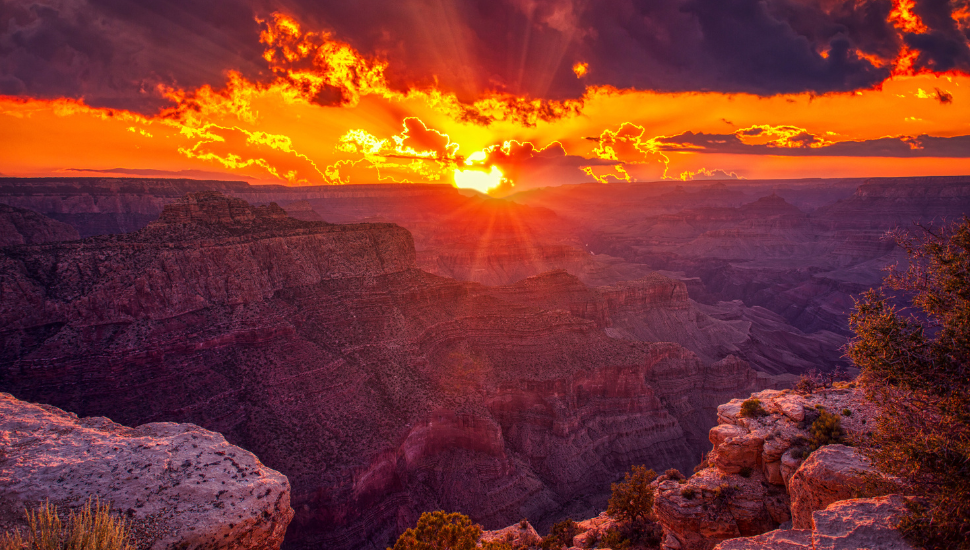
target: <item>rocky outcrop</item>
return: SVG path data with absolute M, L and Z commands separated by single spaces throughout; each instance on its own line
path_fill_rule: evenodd
M 129 425 L 163 421 L 190 422 L 224 434 L 228 441 L 256 452 L 265 463 L 289 477 L 295 514 L 285 545 L 292 548 L 383 548 L 428 509 L 459 510 L 491 529 L 528 517 L 543 528 L 567 514 L 593 513 L 606 505 L 610 483 L 636 463 L 663 470 L 672 466 L 688 470 L 699 457 L 719 402 L 764 386 L 768 382 L 735 356 L 709 363 L 675 343 L 652 343 L 611 338 L 599 323 L 528 295 L 435 276 L 418 270 L 410 234 L 399 226 L 382 223 L 339 225 L 293 219 L 271 204 L 257 208 L 228 197 L 204 192 L 167 205 L 160 219 L 135 233 L 72 242 L 11 247 L 0 250 L 0 387 L 20 398 L 51 403 L 85 416 L 106 416 Z M 631 293 L 645 306 L 653 296 L 644 289 Z
M 885 480 L 853 449 L 840 445 L 824 446 L 804 459 L 809 451 L 811 423 L 825 410 L 839 415 L 844 432 L 851 438 L 864 432 L 871 413 L 860 392 L 852 388 L 824 390 L 805 395 L 789 390 L 766 390 L 750 396 L 760 401 L 763 413 L 747 416 L 741 414 L 743 400 L 736 399 L 718 407 L 718 425 L 710 430 L 709 439 L 714 448 L 706 457 L 707 466 L 682 484 L 669 480 L 658 483 L 654 510 L 666 533 L 665 548 L 685 550 L 709 550 L 722 541 L 739 537 L 753 537 L 772 530 L 793 519 L 795 529 L 808 529 L 812 513 L 837 500 L 863 495 L 871 496 L 879 487 L 872 480 L 882 480 L 882 487 L 888 487 Z
M 868 549 L 891 550 L 914 550 L 896 528 L 902 515 L 906 512 L 906 499 L 898 494 L 875 498 L 842 500 L 833 503 L 823 510 L 812 512 L 812 529 L 777 530 L 753 537 L 745 537 L 728 540 L 716 546 L 714 550 L 851 550 Z
M 857 497 L 875 491 L 889 492 L 892 488 L 891 480 L 880 474 L 873 466 L 870 460 L 856 450 L 842 445 L 827 445 L 814 452 L 792 475 L 788 484 L 790 494 L 793 527 L 797 529 L 812 529 L 813 512 L 825 509 L 832 503 Z
M 901 518 L 907 512 L 906 499 L 899 495 L 889 495 L 877 498 L 845 500 L 833 503 L 823 510 L 814 512 L 812 516 L 813 529 L 812 534 L 812 550 L 852 550 L 864 548 L 878 548 L 882 550 L 914 550 L 896 528 Z
M 95 496 L 129 519 L 139 547 L 160 550 L 217 548 L 257 550 L 279 548 L 294 511 L 290 506 L 290 486 L 285 476 L 263 465 L 254 455 L 227 442 L 221 435 L 190 424 L 154 423 L 128 428 L 103 417 L 79 418 L 54 407 L 27 403 L 0 392 L 0 528 L 6 530 L 25 527 L 24 508 L 33 509 L 47 500 L 64 511 L 83 506 L 88 499 Z
M 527 520 L 523 520 L 518 523 L 499 530 L 485 531 L 481 534 L 480 542 L 491 542 L 506 543 L 515 548 L 537 546 L 542 539 L 532 525 Z
M 6 205 L 0 203 L 0 246 L 6 246 L 22 244 L 34 244 L 78 239 L 79 235 L 75 229 L 69 225 L 54 220 L 33 211 Z
M 313 209 L 311 204 L 307 200 L 299 200 L 285 205 L 285 210 L 288 215 L 293 218 L 305 221 L 323 221 L 323 218 Z

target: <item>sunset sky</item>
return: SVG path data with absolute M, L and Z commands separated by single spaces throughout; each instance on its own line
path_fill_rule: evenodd
M 408 182 L 440 182 L 505 194 L 535 187 L 592 181 L 687 179 L 970 175 L 970 0 L 462 0 L 259 1 L 8 0 L 0 4 L 0 174 L 7 176 L 141 176 L 217 178 L 297 185 Z

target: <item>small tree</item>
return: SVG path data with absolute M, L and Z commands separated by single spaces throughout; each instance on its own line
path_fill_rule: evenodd
M 910 255 L 910 265 L 904 272 L 893 268 L 881 289 L 865 293 L 850 318 L 850 326 L 856 335 L 847 348 L 850 359 L 863 371 L 860 380 L 871 401 L 883 406 L 867 449 L 881 467 L 910 482 L 916 491 L 928 497 L 926 506 L 916 506 L 900 527 L 911 540 L 929 550 L 970 549 L 970 219 L 965 217 L 960 223 L 936 232 L 925 229 L 915 236 L 895 233 L 896 242 Z M 906 313 L 894 306 L 887 294 L 893 290 L 910 297 L 915 311 Z
M 548 536 L 544 537 L 540 543 L 540 547 L 545 550 L 558 550 L 564 547 L 572 547 L 572 543 L 575 536 L 579 533 L 579 529 L 575 521 L 569 518 L 553 525 Z
M 654 493 L 650 483 L 658 476 L 653 470 L 649 470 L 644 466 L 635 466 L 626 474 L 623 482 L 611 484 L 612 494 L 609 503 L 607 513 L 616 519 L 631 521 L 638 520 L 645 521 L 651 519 L 654 500 Z
M 442 511 L 424 512 L 419 519 L 416 527 L 407 529 L 398 539 L 392 550 L 473 550 L 482 534 L 482 529 L 479 525 L 473 524 L 467 516 L 459 513 L 446 513 Z

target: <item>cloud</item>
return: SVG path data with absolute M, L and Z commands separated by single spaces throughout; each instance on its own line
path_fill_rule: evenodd
M 678 178 L 684 181 L 705 180 L 716 180 L 739 179 L 745 179 L 735 172 L 731 172 L 719 169 L 707 169 L 702 167 L 695 171 L 683 171 Z
M 42 98 L 83 98 L 88 105 L 132 110 L 148 115 L 173 104 L 172 90 L 223 89 L 230 74 L 262 87 L 282 80 L 308 99 L 323 105 L 354 105 L 365 94 L 393 97 L 419 90 L 459 120 L 483 124 L 504 119 L 527 125 L 577 113 L 588 86 L 673 92 L 692 91 L 744 92 L 757 94 L 842 92 L 877 86 L 895 72 L 970 71 L 966 5 L 935 0 L 678 0 L 591 2 L 580 0 L 461 0 L 433 5 L 419 0 L 361 0 L 354 2 L 321 2 L 309 0 L 153 0 L 9 0 L 0 4 L 0 94 Z
M 937 137 L 928 135 L 887 137 L 868 140 L 831 142 L 798 128 L 789 126 L 774 127 L 766 126 L 756 126 L 740 130 L 732 134 L 714 134 L 687 132 L 674 136 L 653 138 L 658 148 L 663 151 L 689 151 L 703 153 L 769 155 L 784 156 L 837 156 L 860 157 L 925 157 L 970 158 L 970 135 L 950 137 Z
M 578 183 L 589 181 L 586 169 L 591 167 L 612 166 L 614 162 L 598 158 L 588 158 L 577 155 L 569 155 L 560 142 L 554 142 L 542 148 L 529 142 L 509 141 L 491 146 L 485 149 L 485 158 L 474 163 L 486 169 L 497 165 L 505 176 L 502 186 L 493 194 L 508 193 L 514 186 L 516 191 L 537 187 Z
M 120 174 L 145 177 L 182 178 L 232 181 L 247 180 L 251 180 L 256 179 L 246 175 L 213 171 L 192 169 L 178 170 L 144 169 L 121 168 L 101 169 L 73 168 L 66 168 L 65 171 L 76 172 L 83 172 L 103 174 Z

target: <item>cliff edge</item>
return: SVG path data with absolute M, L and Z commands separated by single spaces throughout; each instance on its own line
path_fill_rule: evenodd
M 216 548 L 225 549 L 278 549 L 294 512 L 290 505 L 290 484 L 285 476 L 263 465 L 254 454 L 228 443 L 221 435 L 190 424 L 154 423 L 128 428 L 103 417 L 80 418 L 55 407 L 24 402 L 0 392 L 0 531 L 25 527 L 24 511 L 49 501 L 63 511 L 81 507 L 91 497 L 98 497 L 131 520 L 137 547 L 155 550 Z

